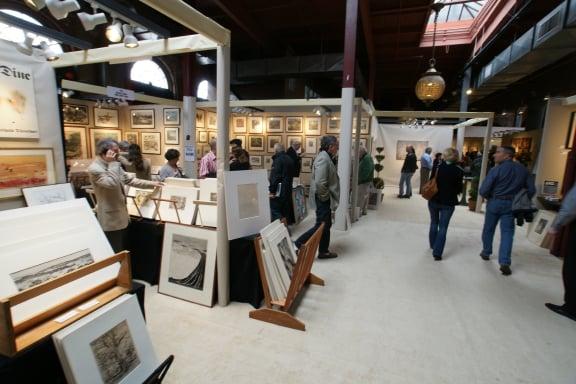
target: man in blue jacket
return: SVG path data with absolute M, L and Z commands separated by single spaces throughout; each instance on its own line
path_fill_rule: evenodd
M 522 189 L 526 189 L 530 198 L 534 196 L 536 192 L 532 178 L 528 170 L 521 164 L 514 161 L 515 149 L 512 147 L 504 146 L 497 149 L 494 155 L 494 160 L 497 166 L 491 169 L 481 186 L 479 192 L 482 197 L 488 200 L 486 209 L 484 226 L 482 235 L 483 249 L 480 255 L 484 260 L 489 260 L 493 250 L 493 240 L 496 227 L 500 221 L 501 240 L 499 251 L 499 258 L 500 270 L 505 277 L 511 274 L 511 256 L 515 227 L 514 216 L 512 210 L 512 205 L 514 198 Z

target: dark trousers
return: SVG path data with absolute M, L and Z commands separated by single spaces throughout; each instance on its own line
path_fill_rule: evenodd
M 430 248 L 433 249 L 433 257 L 441 257 L 443 253 L 445 246 L 448 228 L 452 216 L 455 210 L 454 206 L 443 205 L 433 201 L 429 201 L 428 205 L 431 219 L 429 234 L 429 240 Z
M 284 199 L 280 197 L 270 198 L 271 220 L 272 221 L 273 221 L 284 218 L 285 217 L 286 205 L 286 199 Z
M 299 247 L 305 243 L 311 238 L 323 222 L 325 224 L 319 246 L 319 253 L 325 253 L 329 252 L 330 234 L 330 230 L 332 223 L 332 213 L 330 203 L 330 199 L 324 202 L 315 197 L 316 207 L 316 222 L 314 226 L 296 240 L 296 245 Z
M 563 280 L 565 291 L 565 305 L 567 310 L 573 314 L 576 314 L 576 223 L 571 223 L 569 230 L 569 246 L 568 251 L 564 259 L 562 271 Z
M 126 247 L 126 243 L 127 229 L 121 229 L 123 230 L 111 231 L 106 231 L 104 232 L 107 238 L 115 253 L 118 253 L 122 251 L 127 249 Z

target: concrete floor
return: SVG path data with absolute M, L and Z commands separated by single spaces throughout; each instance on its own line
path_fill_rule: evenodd
M 408 200 L 396 199 L 388 192 L 380 211 L 371 211 L 348 233 L 333 232 L 333 250 L 339 253 L 339 259 L 317 261 L 312 271 L 326 280 L 326 287 L 309 287 L 295 316 L 307 324 L 307 332 L 300 332 L 249 319 L 248 312 L 253 308 L 246 304 L 233 303 L 226 307 L 207 308 L 159 294 L 154 286 L 147 291 L 148 324 L 159 358 L 174 354 L 175 361 L 165 383 L 402 383 L 453 384 L 493 383 L 576 384 L 576 323 L 553 314 L 543 306 L 546 301 L 562 303 L 561 262 L 526 240 L 524 228 L 517 231 L 511 277 L 499 274 L 497 260 L 483 261 L 478 257 L 483 216 L 459 206 L 453 218 L 443 262 L 434 262 L 427 244 L 428 215 L 425 201 L 418 196 Z

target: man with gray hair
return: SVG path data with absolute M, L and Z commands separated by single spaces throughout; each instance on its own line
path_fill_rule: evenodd
M 358 185 L 357 194 L 357 205 L 361 210 L 362 215 L 367 215 L 368 199 L 369 189 L 372 184 L 374 176 L 374 163 L 372 157 L 367 152 L 366 148 L 360 146 L 359 151 Z
M 337 171 L 334 160 L 339 150 L 339 146 L 338 139 L 334 136 L 329 135 L 322 137 L 320 145 L 320 151 L 315 160 L 313 166 L 310 190 L 310 198 L 316 206 L 316 221 L 315 226 L 301 236 L 296 241 L 296 246 L 299 248 L 310 239 L 318 228 L 324 223 L 323 233 L 320 241 L 318 258 L 323 259 L 333 258 L 338 257 L 336 253 L 330 252 L 329 248 L 330 240 L 330 230 L 332 223 L 332 210 L 335 210 L 338 206 L 340 195 L 339 177 Z
M 290 207 L 290 203 L 292 196 L 292 182 L 294 170 L 294 164 L 292 160 L 285 151 L 284 145 L 280 143 L 275 143 L 274 150 L 273 161 L 269 178 L 269 191 L 271 214 L 272 221 L 289 217 Z
M 207 154 L 202 157 L 200 164 L 199 174 L 199 178 L 203 179 L 204 178 L 216 178 L 217 172 L 217 161 L 216 154 L 217 142 L 215 139 L 211 139 L 209 143 L 211 150 Z
M 286 152 L 290 157 L 292 160 L 294 164 L 294 170 L 293 177 L 298 177 L 300 176 L 301 166 L 301 162 L 302 162 L 300 153 L 299 152 L 301 148 L 301 142 L 297 140 L 292 142 L 290 146 L 287 150 Z
M 433 168 L 433 160 L 431 155 L 432 151 L 432 147 L 428 147 L 423 154 L 420 159 L 421 164 L 420 169 L 420 193 L 421 195 L 424 186 L 430 179 L 430 175 Z
M 98 142 L 96 150 L 97 156 L 89 167 L 88 171 L 97 202 L 97 218 L 115 252 L 119 252 L 125 249 L 125 235 L 129 222 L 129 215 L 127 209 L 124 185 L 129 185 L 135 187 L 149 189 L 162 186 L 162 183 L 143 180 L 130 176 L 123 170 L 119 161 L 119 147 L 117 142 L 111 139 L 103 139 Z

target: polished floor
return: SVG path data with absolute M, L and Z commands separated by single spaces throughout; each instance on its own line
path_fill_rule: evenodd
M 443 262 L 433 261 L 426 239 L 428 218 L 425 201 L 418 196 L 409 200 L 397 200 L 389 192 L 380 211 L 371 211 L 348 233 L 333 232 L 333 250 L 339 253 L 339 259 L 316 261 L 313 271 L 326 280 L 326 287 L 309 287 L 296 314 L 307 326 L 307 332 L 295 331 L 249 319 L 250 305 L 234 303 L 226 307 L 207 308 L 158 294 L 154 286 L 147 291 L 148 324 L 159 357 L 175 354 L 175 362 L 165 382 L 193 384 L 208 383 L 310 383 L 471 384 L 475 383 L 576 384 L 576 323 L 553 314 L 544 307 L 544 302 L 562 302 L 561 262 L 526 240 L 524 228 L 517 232 L 513 257 L 513 276 L 505 277 L 499 273 L 496 259 L 486 262 L 478 257 L 483 216 L 459 207 L 454 215 Z

